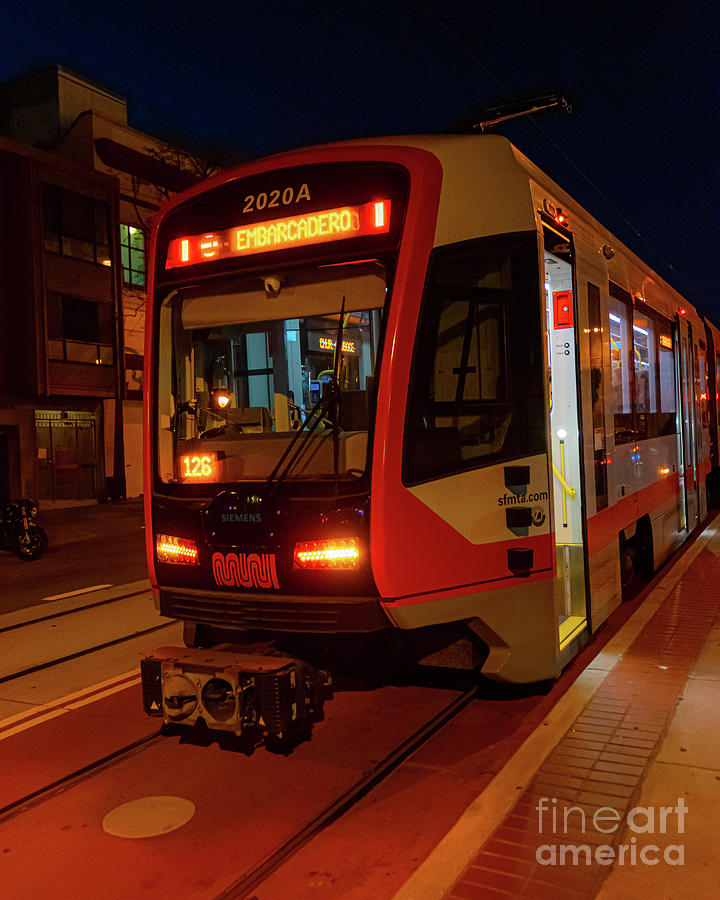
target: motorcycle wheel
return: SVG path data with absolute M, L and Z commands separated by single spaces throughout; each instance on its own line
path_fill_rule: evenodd
M 17 556 L 24 560 L 32 560 L 37 558 L 43 554 L 47 548 L 48 542 L 47 534 L 41 526 L 31 525 L 28 528 L 28 533 L 27 538 L 19 537 L 16 544 L 15 549 Z

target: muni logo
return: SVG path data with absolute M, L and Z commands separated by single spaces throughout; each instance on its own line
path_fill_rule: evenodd
M 257 554 L 233 553 L 223 554 L 216 551 L 212 557 L 212 571 L 215 582 L 221 586 L 231 586 L 248 588 L 252 587 L 266 589 L 279 589 L 276 567 L 275 554 Z

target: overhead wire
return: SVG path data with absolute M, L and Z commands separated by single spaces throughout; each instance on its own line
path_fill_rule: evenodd
M 600 187 L 586 174 L 561 145 L 538 123 L 534 117 L 530 116 L 530 120 L 535 127 L 564 159 L 598 195 L 608 206 L 656 256 L 670 272 L 683 281 L 688 288 L 695 292 L 708 285 L 697 287 L 685 276 L 654 246 L 610 199 Z M 474 50 L 457 32 L 451 25 L 440 16 L 427 0 L 417 0 L 427 13 L 435 20 L 502 91 L 509 100 L 518 100 L 502 81 L 495 75 Z

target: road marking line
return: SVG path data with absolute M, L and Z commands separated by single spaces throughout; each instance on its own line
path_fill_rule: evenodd
M 18 724 L 14 727 L 0 732 L 0 741 L 22 732 L 74 710 L 121 691 L 138 684 L 141 682 L 141 678 L 137 676 L 134 680 L 117 685 L 102 692 L 70 705 L 52 710 L 44 714 Z
M 48 713 L 30 722 L 23 723 L 15 727 L 4 732 L 0 733 L 0 741 L 4 740 L 18 733 L 59 716 L 68 711 L 64 709 L 59 709 Z
M 70 592 L 41 598 L 41 602 L 47 602 L 78 596 L 88 593 L 112 587 L 112 584 L 100 584 Z
M 138 672 L 137 668 L 127 672 L 44 704 L 38 706 L 34 706 L 30 709 L 5 718 L 0 720 L 0 730 L 11 724 L 37 715 L 45 711 L 68 705 L 71 701 L 88 696 L 111 686 L 116 685 L 126 686 L 122 683 L 132 678 L 137 678 Z
M 72 710 L 77 709 L 90 704 L 125 689 L 141 683 L 141 677 L 138 676 L 132 680 L 101 692 L 92 696 L 68 705 L 67 709 Z

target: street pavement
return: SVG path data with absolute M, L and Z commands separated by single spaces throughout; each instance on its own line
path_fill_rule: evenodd
M 34 561 L 21 560 L 11 551 L 0 551 L 0 614 L 42 603 L 50 597 L 99 585 L 119 585 L 147 578 L 142 498 L 113 503 L 39 511 L 38 523 L 48 532 L 49 543 L 46 554 Z

